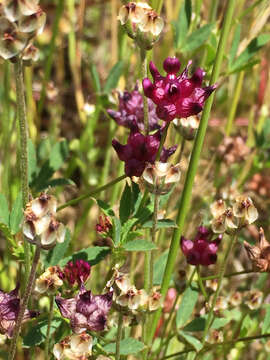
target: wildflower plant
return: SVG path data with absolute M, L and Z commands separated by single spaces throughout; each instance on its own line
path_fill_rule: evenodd
M 269 270 L 269 202 L 267 198 L 269 178 L 269 49 L 269 5 L 267 1 L 229 0 L 225 2 L 185 0 L 178 2 L 155 0 L 148 2 L 110 0 L 101 4 L 82 1 L 1 0 L 0 5 L 0 115 L 1 119 L 0 160 L 0 358 L 11 360 L 19 357 L 27 359 L 118 360 L 128 359 L 157 360 L 172 358 L 212 359 L 267 358 L 269 350 L 269 299 L 267 274 Z

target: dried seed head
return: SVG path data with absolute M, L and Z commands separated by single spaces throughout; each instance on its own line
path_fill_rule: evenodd
M 243 297 L 241 292 L 237 291 L 236 291 L 232 293 L 231 292 L 229 299 L 229 304 L 234 307 L 239 306 L 242 302 Z
M 257 220 L 258 216 L 258 212 L 256 208 L 253 203 L 252 199 L 250 197 L 240 196 L 238 197 L 237 197 L 233 206 L 233 210 L 234 216 L 235 216 L 242 219 L 242 222 L 243 220 L 245 224 L 251 224 Z
M 57 289 L 63 285 L 62 277 L 62 273 L 59 267 L 57 266 L 53 266 L 46 269 L 46 270 L 36 281 L 35 287 L 35 291 L 41 294 L 47 292 L 51 293 L 55 293 Z
M 218 343 L 223 342 L 223 333 L 220 331 L 213 329 L 212 330 L 211 328 L 210 333 L 207 337 L 207 342 L 211 344 L 215 344 Z
M 270 245 L 268 241 L 266 239 L 264 234 L 264 230 L 260 227 L 259 234 L 259 244 L 256 246 L 251 246 L 248 242 L 244 241 L 244 245 L 247 252 L 249 258 L 252 262 L 252 263 L 254 270 L 261 272 L 269 272 L 270 270 Z
M 195 136 L 196 136 L 200 121 L 200 119 L 198 115 L 193 115 L 195 116 L 186 117 L 188 118 L 174 119 L 173 122 L 174 124 L 179 131 L 181 135 L 182 135 L 184 139 L 189 141 L 194 140 Z
M 210 280 L 206 280 L 206 287 L 211 289 L 211 290 L 215 292 L 217 289 L 218 283 L 218 279 L 212 279 Z
M 82 333 L 78 335 L 72 335 L 65 338 L 59 343 L 55 344 L 53 349 L 53 353 L 56 359 L 59 360 L 69 359 L 72 360 L 87 360 L 92 353 L 92 337 L 86 333 Z
M 251 290 L 245 293 L 245 304 L 252 310 L 254 310 L 260 308 L 263 298 L 263 294 L 261 291 L 255 290 Z

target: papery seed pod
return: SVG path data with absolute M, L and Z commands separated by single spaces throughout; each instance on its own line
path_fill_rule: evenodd
M 256 208 L 253 203 L 252 199 L 250 197 L 240 196 L 235 199 L 235 202 L 233 206 L 233 212 L 234 216 L 235 216 L 242 219 L 246 224 L 251 224 L 257 220 L 258 216 L 258 212 Z
M 230 305 L 234 307 L 241 305 L 243 297 L 241 292 L 237 291 L 236 291 L 232 293 L 231 293 L 229 297 L 229 301 L 228 299 Z
M 39 58 L 39 51 L 34 45 L 30 44 L 23 50 L 22 57 L 22 59 L 25 66 L 31 66 L 33 62 L 36 62 Z
M 37 12 L 29 16 L 24 16 L 19 19 L 18 24 L 18 28 L 22 33 L 26 33 L 29 34 L 29 37 L 33 37 L 39 35 L 43 32 L 46 22 L 46 15 L 44 11 L 43 12 L 41 8 L 39 8 Z
M 23 16 L 30 16 L 34 14 L 38 11 L 39 7 L 38 5 L 39 1 L 40 0 L 4 0 L 3 2 L 4 12 L 6 17 L 12 22 L 14 22 L 18 20 Z
M 210 209 L 213 216 L 215 218 L 219 217 L 219 216 L 223 215 L 226 209 L 226 205 L 223 199 L 219 199 L 210 205 Z
M 164 195 L 168 193 L 177 182 L 179 182 L 181 174 L 179 167 L 180 165 L 178 164 L 174 166 L 168 163 L 158 162 L 153 163 L 155 164 L 148 164 L 145 169 L 142 175 L 143 180 L 145 185 L 150 192 L 156 194 L 160 195 Z
M 218 343 L 223 342 L 224 336 L 223 338 L 223 333 L 220 331 L 213 329 L 212 328 L 207 336 L 206 341 L 211 344 L 215 344 Z
M 218 279 L 212 279 L 210 280 L 206 280 L 206 287 L 211 289 L 211 290 L 215 292 L 217 290 L 218 284 Z
M 214 311 L 217 312 L 215 311 L 226 310 L 228 307 L 228 303 L 227 299 L 223 296 L 218 296 L 214 307 Z
M 162 306 L 162 296 L 160 292 L 156 290 L 158 289 L 157 288 L 153 288 L 150 293 L 148 299 L 148 308 L 150 312 L 152 311 L 156 311 L 158 309 Z
M 59 343 L 55 344 L 53 348 L 53 354 L 57 360 L 62 360 L 66 359 L 75 360 L 87 360 L 92 353 L 93 340 L 91 336 L 86 333 L 84 333 L 77 335 L 72 335 L 65 338 Z
M 116 303 L 121 306 L 126 307 L 131 310 L 136 310 L 140 307 L 145 305 L 148 301 L 148 297 L 145 291 L 143 290 L 137 290 L 135 286 L 131 286 L 125 293 L 123 291 L 116 299 Z
M 2 17 L 0 20 L 0 56 L 6 60 L 11 59 L 15 57 L 24 50 L 28 43 L 29 37 L 25 34 L 19 31 L 16 25 L 12 23 L 7 19 Z
M 38 293 L 42 294 L 46 292 L 47 293 L 54 294 L 58 288 L 62 286 L 63 282 L 61 278 L 62 276 L 60 268 L 57 266 L 54 266 L 47 268 L 45 272 L 36 280 L 35 287 L 35 291 Z
M 244 303 L 250 308 L 248 309 L 254 310 L 258 309 L 261 306 L 263 298 L 263 294 L 261 291 L 257 290 L 251 290 L 245 293 L 245 299 Z

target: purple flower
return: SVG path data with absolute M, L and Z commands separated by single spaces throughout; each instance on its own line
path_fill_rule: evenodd
M 187 239 L 182 236 L 181 239 L 181 248 L 183 252 L 186 257 L 188 263 L 192 265 L 199 265 L 208 266 L 216 263 L 217 257 L 217 253 L 219 244 L 222 239 L 222 235 L 220 235 L 215 239 L 211 241 L 210 240 L 212 233 L 208 228 L 202 226 L 199 227 L 196 235 L 194 241 Z
M 64 268 L 64 278 L 68 281 L 70 285 L 74 285 L 77 281 L 78 285 L 85 283 L 89 276 L 90 275 L 91 267 L 89 263 L 81 259 L 80 260 L 76 260 L 74 263 L 71 261 L 66 264 Z
M 121 125 L 131 129 L 133 126 L 133 122 L 135 121 L 141 131 L 144 131 L 144 116 L 143 97 L 138 90 L 137 84 L 132 92 L 124 91 L 124 93 L 118 95 L 119 99 L 119 104 L 118 111 L 108 109 L 108 114 L 115 120 L 118 125 Z M 152 131 L 161 128 L 158 124 L 159 119 L 156 114 L 155 104 L 148 98 L 149 123 L 149 127 L 150 131 Z
M 107 315 L 111 307 L 112 303 L 113 291 L 107 293 L 102 295 L 92 295 L 91 291 L 86 290 L 82 283 L 79 293 L 74 298 L 66 299 L 56 296 L 56 303 L 63 317 L 70 319 L 71 329 L 76 333 L 81 333 L 86 330 L 93 331 L 104 331 L 107 319 Z
M 20 299 L 18 296 L 19 285 L 12 292 L 6 293 L 0 290 L 0 333 L 5 334 L 10 338 L 12 337 L 13 331 L 15 327 L 17 317 L 19 312 L 20 306 Z M 33 318 L 39 315 L 39 313 L 35 311 L 30 311 L 26 309 L 24 314 L 23 321 L 28 319 Z
M 139 132 L 136 122 L 133 122 L 133 126 L 131 127 L 131 131 L 126 145 L 122 145 L 115 138 L 112 142 L 112 145 L 117 153 L 120 160 L 125 162 L 125 172 L 127 176 L 135 176 L 140 177 L 145 169 L 147 163 L 154 163 L 157 155 L 160 144 L 161 136 L 161 130 L 158 131 L 152 135 L 145 136 Z M 175 146 L 168 149 L 163 149 L 161 153 L 161 161 L 166 162 L 169 156 L 175 152 L 176 148 Z
M 195 72 L 192 77 L 188 78 L 188 69 L 191 64 L 191 60 L 182 73 L 178 77 L 177 74 L 180 69 L 180 63 L 178 59 L 169 57 L 163 62 L 163 67 L 167 74 L 164 78 L 159 72 L 153 62 L 150 62 L 149 68 L 155 83 L 152 83 L 148 77 L 143 80 L 143 87 L 145 95 L 153 101 L 157 106 L 156 112 L 158 117 L 166 121 L 171 121 L 175 118 L 186 118 L 190 116 L 198 114 L 203 108 L 205 102 L 212 92 L 216 89 L 217 85 L 209 86 L 202 88 L 202 83 L 205 73 L 200 67 Z

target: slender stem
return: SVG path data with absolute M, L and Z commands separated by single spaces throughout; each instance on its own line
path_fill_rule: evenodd
M 161 138 L 159 148 L 157 153 L 156 160 L 159 161 L 162 151 L 167 135 L 169 126 L 170 124 L 170 122 L 167 122 L 165 128 L 163 129 Z
M 54 297 L 52 294 L 50 297 L 50 305 L 49 312 L 48 323 L 46 336 L 45 347 L 45 360 L 49 360 L 49 353 L 50 335 L 51 325 L 53 317 L 54 311 Z
M 11 342 L 8 360 L 13 360 L 15 356 L 18 337 L 20 332 L 23 319 L 25 311 L 27 307 L 30 296 L 31 296 L 35 280 L 36 271 L 40 257 L 41 249 L 39 246 L 36 246 L 36 249 L 31 269 L 29 277 L 27 284 L 27 287 L 25 291 L 16 321 L 13 337 Z
M 179 156 L 179 164 L 182 158 L 185 146 L 186 141 L 183 137 L 182 139 L 181 146 Z
M 203 295 L 207 302 L 208 299 L 208 296 L 203 283 L 200 273 L 200 269 L 199 265 L 196 267 L 198 279 L 198 283 Z
M 175 229 L 170 247 L 168 258 L 162 283 L 161 292 L 164 297 L 166 295 L 169 285 L 172 273 L 174 269 L 176 259 L 179 249 L 179 240 L 182 234 L 183 228 L 190 203 L 192 194 L 192 189 L 204 140 L 210 113 L 213 102 L 213 96 L 210 96 L 206 102 L 195 141 L 186 178 L 176 221 L 179 228 Z M 231 23 L 234 9 L 236 2 L 235 0 L 229 0 L 227 9 L 222 29 L 218 47 L 217 54 L 211 77 L 210 84 L 214 84 L 217 80 L 220 73 L 223 58 Z M 155 314 L 153 319 L 151 331 L 149 333 L 149 337 L 152 339 L 162 310 L 158 310 Z
M 157 222 L 158 218 L 159 202 L 159 195 L 157 194 L 155 194 L 154 199 L 154 206 L 153 221 L 153 225 L 151 231 L 151 238 L 153 243 L 156 243 Z M 150 290 L 153 286 L 153 275 L 154 269 L 153 271 L 154 265 L 154 258 L 152 250 L 150 253 L 151 254 L 150 263 Z
M 269 338 L 270 337 L 270 333 L 265 334 L 240 338 L 228 341 L 218 343 L 212 344 L 214 345 L 209 345 L 204 349 L 205 351 L 209 349 L 217 347 L 217 346 L 232 345 L 239 342 L 247 342 L 259 339 Z M 182 355 L 190 352 L 194 352 L 196 351 L 192 348 L 166 356 L 162 359 L 167 359 Z
M 123 320 L 123 316 L 121 312 L 119 313 L 118 326 L 116 342 L 116 351 L 115 360 L 120 360 L 120 344 L 122 336 Z
M 43 109 L 46 93 L 46 86 L 50 78 L 53 61 L 53 58 L 55 54 L 56 39 L 57 37 L 59 26 L 59 22 L 64 9 L 64 0 L 58 0 L 58 3 L 57 8 L 55 13 L 55 17 L 52 30 L 52 36 L 50 40 L 50 44 L 48 54 L 49 54 L 45 64 L 44 77 L 43 81 L 41 94 L 40 99 L 38 105 L 38 114 L 41 114 Z
M 150 289 L 150 276 L 151 270 L 150 272 L 151 262 L 151 255 L 150 251 L 146 251 L 145 253 L 144 270 L 144 288 L 147 293 L 149 293 Z
M 205 344 L 206 338 L 207 335 L 213 320 L 214 310 L 218 296 L 219 296 L 221 290 L 222 280 L 223 280 L 230 253 L 231 253 L 233 247 L 237 239 L 237 235 L 235 235 L 231 237 L 222 263 L 218 279 L 218 284 L 217 289 L 214 295 L 214 297 L 211 303 L 211 307 L 208 315 L 204 331 L 202 343 Z
M 239 101 L 242 88 L 243 84 L 244 76 L 245 72 L 243 71 L 241 71 L 238 75 L 236 81 L 235 88 L 233 92 L 232 101 L 230 105 L 230 109 L 226 126 L 225 132 L 227 136 L 230 136 L 233 126 L 233 122 L 235 117 L 236 112 Z
M 71 200 L 69 201 L 57 208 L 57 211 L 59 211 L 69 206 L 74 205 L 85 199 L 95 195 L 107 189 L 117 183 L 121 181 L 127 177 L 126 175 L 123 175 L 119 177 L 106 184 L 105 185 L 95 189 L 90 192 L 79 197 Z
M 155 11 L 156 11 L 159 15 L 162 9 L 164 0 L 153 0 L 152 2 L 152 6 Z
M 149 115 L 148 102 L 147 97 L 146 97 L 143 92 L 143 101 L 144 119 L 144 126 L 145 134 L 148 135 L 149 133 Z M 141 48 L 140 50 L 141 64 L 141 74 L 142 80 L 147 77 L 147 55 L 146 50 L 145 50 Z
M 16 88 L 17 110 L 17 114 L 19 122 L 20 134 L 20 161 L 21 181 L 22 203 L 24 209 L 29 200 L 28 174 L 28 132 L 26 112 L 25 92 L 24 88 L 23 69 L 22 59 L 18 57 L 15 64 Z M 29 275 L 30 269 L 30 246 L 26 239 L 24 239 L 24 248 L 25 270 L 25 278 L 27 279 Z
M 245 271 L 231 273 L 227 274 L 224 275 L 225 279 L 226 278 L 242 275 L 246 274 L 257 273 L 257 274 L 259 273 L 253 270 L 243 270 Z M 204 277 L 201 278 L 203 282 L 204 281 L 209 280 L 216 279 L 220 276 L 217 275 L 210 275 L 212 276 Z

